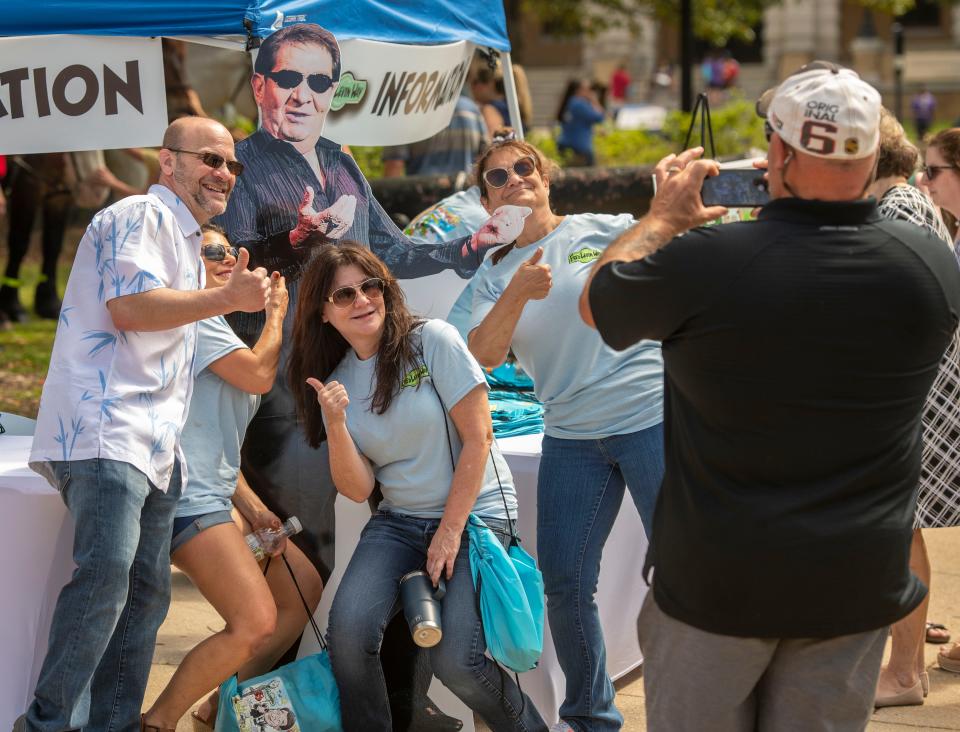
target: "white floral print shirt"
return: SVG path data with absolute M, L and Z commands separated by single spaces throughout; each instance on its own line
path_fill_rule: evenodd
M 63 301 L 49 369 L 43 390 L 29 467 L 51 479 L 50 462 L 105 458 L 126 462 L 143 472 L 155 487 L 166 491 L 176 458 L 180 460 L 184 485 L 187 476 L 179 441 L 191 399 L 197 323 L 155 332 L 120 331 L 115 327 L 106 304 L 112 299 L 163 287 L 181 290 L 195 290 L 204 287 L 204 270 L 199 256 L 201 241 L 200 227 L 186 205 L 168 187 L 153 185 L 146 194 L 123 199 L 96 214 L 80 242 Z

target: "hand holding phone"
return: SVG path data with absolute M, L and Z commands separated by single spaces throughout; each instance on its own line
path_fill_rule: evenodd
M 754 208 L 766 205 L 770 199 L 766 181 L 764 177 L 766 171 L 755 169 L 721 169 L 718 175 L 706 178 L 701 189 L 701 196 L 704 206 L 724 206 L 730 208 Z

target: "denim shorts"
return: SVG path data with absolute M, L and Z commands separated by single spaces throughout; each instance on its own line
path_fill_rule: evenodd
M 203 531 L 217 525 L 233 522 L 231 511 L 221 510 L 209 513 L 190 516 L 176 517 L 173 522 L 172 537 L 170 548 L 171 555 L 183 545 Z

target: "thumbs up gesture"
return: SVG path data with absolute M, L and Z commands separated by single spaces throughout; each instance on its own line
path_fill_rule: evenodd
M 316 392 L 319 405 L 328 426 L 338 423 L 344 423 L 346 419 L 346 409 L 349 404 L 349 400 L 346 389 L 343 385 L 335 381 L 324 384 L 316 378 L 311 377 L 306 380 L 307 384 L 311 386 Z
M 229 305 L 227 313 L 236 311 L 249 312 L 258 312 L 265 309 L 267 304 L 271 285 L 271 280 L 266 270 L 261 267 L 251 270 L 247 269 L 250 257 L 248 249 L 240 247 L 236 264 L 227 282 L 223 287 L 223 292 Z
M 527 300 L 540 300 L 545 298 L 549 293 L 552 287 L 552 274 L 550 265 L 541 263 L 544 251 L 542 246 L 536 249 L 531 257 L 520 266 L 512 278 L 509 287 L 521 298 Z
M 323 243 L 341 238 L 352 227 L 356 206 L 356 197 L 349 194 L 342 195 L 328 208 L 318 212 L 315 208 L 315 193 L 312 186 L 306 186 L 298 211 L 298 221 L 296 226 L 290 233 L 290 243 L 295 248 L 302 246 L 312 237 L 310 244 Z

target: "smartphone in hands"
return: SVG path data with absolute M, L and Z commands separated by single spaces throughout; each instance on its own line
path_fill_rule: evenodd
M 729 208 L 753 208 L 765 206 L 770 199 L 766 181 L 764 177 L 766 170 L 752 169 L 721 169 L 718 175 L 706 178 L 701 189 L 701 196 L 704 206 L 723 206 Z

